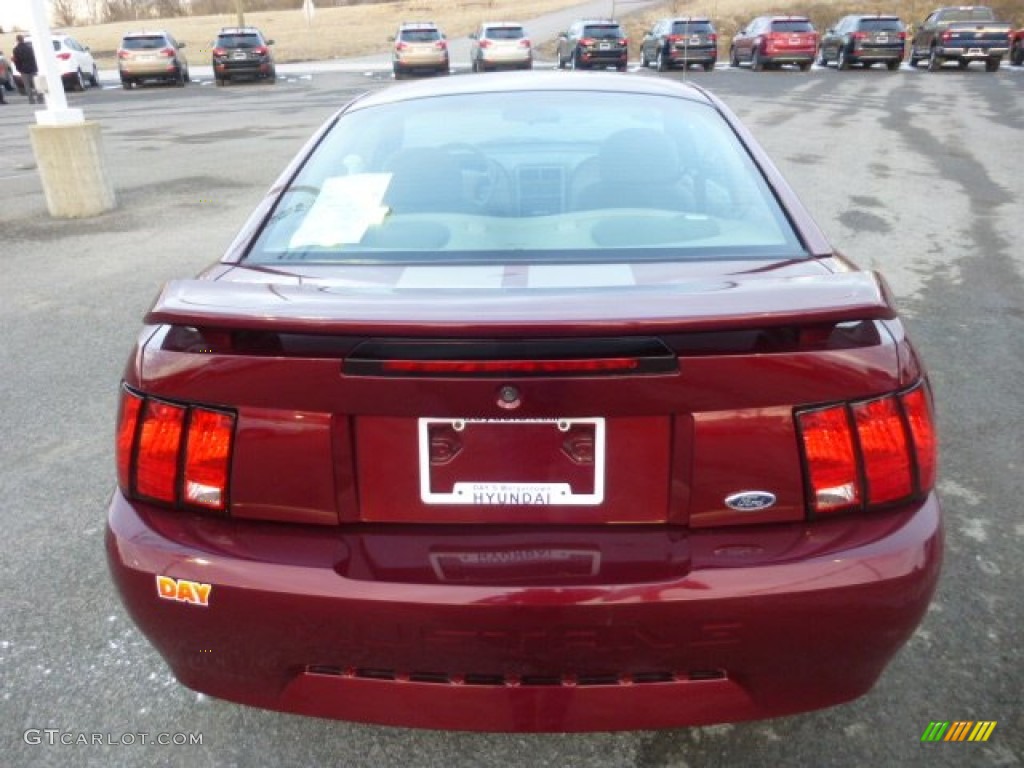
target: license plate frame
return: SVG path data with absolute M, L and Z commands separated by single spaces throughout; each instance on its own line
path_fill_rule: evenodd
M 603 503 L 605 491 L 606 437 L 606 426 L 604 417 L 532 419 L 488 419 L 423 417 L 418 419 L 417 431 L 420 495 L 422 503 L 429 505 L 498 506 L 544 505 L 549 506 L 597 506 Z M 594 432 L 592 493 L 575 493 L 569 483 L 478 480 L 469 478 L 455 482 L 450 492 L 433 491 L 430 455 L 430 427 L 437 425 L 449 426 L 457 432 L 479 425 L 511 429 L 526 424 L 531 425 L 550 424 L 552 429 L 565 433 L 577 425 L 589 425 Z

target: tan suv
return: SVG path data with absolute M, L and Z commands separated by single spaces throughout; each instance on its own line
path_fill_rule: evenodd
M 187 60 L 181 49 L 185 47 L 185 42 L 178 42 L 170 33 L 163 31 L 135 32 L 127 34 L 123 37 L 117 53 L 119 74 L 122 85 L 126 90 L 145 81 L 161 81 L 183 86 L 189 82 L 189 76 Z
M 445 75 L 449 74 L 450 66 L 448 45 L 444 33 L 432 22 L 402 23 L 393 40 L 392 62 L 395 78 L 400 79 L 414 71 L 429 71 Z

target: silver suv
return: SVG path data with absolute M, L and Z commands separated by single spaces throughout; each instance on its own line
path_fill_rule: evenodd
M 128 89 L 150 80 L 168 82 L 180 86 L 186 85 L 190 79 L 187 60 L 182 50 L 185 46 L 184 42 L 177 41 L 170 33 L 163 31 L 135 32 L 127 34 L 123 37 L 117 52 L 118 67 L 120 78 L 123 88 Z
M 399 80 L 414 71 L 429 71 L 444 75 L 450 74 L 450 63 L 448 45 L 444 34 L 433 22 L 411 22 L 401 24 L 393 40 L 392 60 L 394 76 Z

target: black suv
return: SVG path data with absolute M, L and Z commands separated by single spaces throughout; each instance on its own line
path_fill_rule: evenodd
M 276 82 L 276 69 L 270 46 L 274 45 L 274 40 L 267 40 L 258 29 L 251 27 L 230 27 L 221 29 L 213 45 L 212 60 L 215 81 L 218 86 L 235 79 L 257 79 L 269 83 Z
M 885 63 L 890 71 L 896 71 L 903 60 L 907 29 L 898 17 L 889 15 L 851 15 L 842 18 L 834 27 L 827 30 L 823 36 L 819 52 L 819 62 L 823 67 L 834 61 L 838 70 L 845 70 L 856 63 L 868 67 L 877 62 Z
M 701 64 L 706 72 L 713 70 L 717 60 L 717 32 L 708 18 L 688 17 L 686 18 L 667 18 L 659 20 L 645 35 L 641 43 L 640 60 L 642 68 L 654 64 L 660 72 L 675 66 L 687 67 L 692 64 Z
M 603 68 L 614 65 L 620 72 L 627 68 L 628 40 L 623 29 L 617 21 L 609 19 L 576 20 L 566 32 L 559 36 L 557 47 L 558 68 L 582 69 L 596 67 Z

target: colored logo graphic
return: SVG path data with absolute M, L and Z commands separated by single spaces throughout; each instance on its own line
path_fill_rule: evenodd
M 953 742 L 971 741 L 976 742 L 984 742 L 988 740 L 997 725 L 997 721 L 931 721 L 921 737 L 921 742 L 936 742 L 940 741 Z

